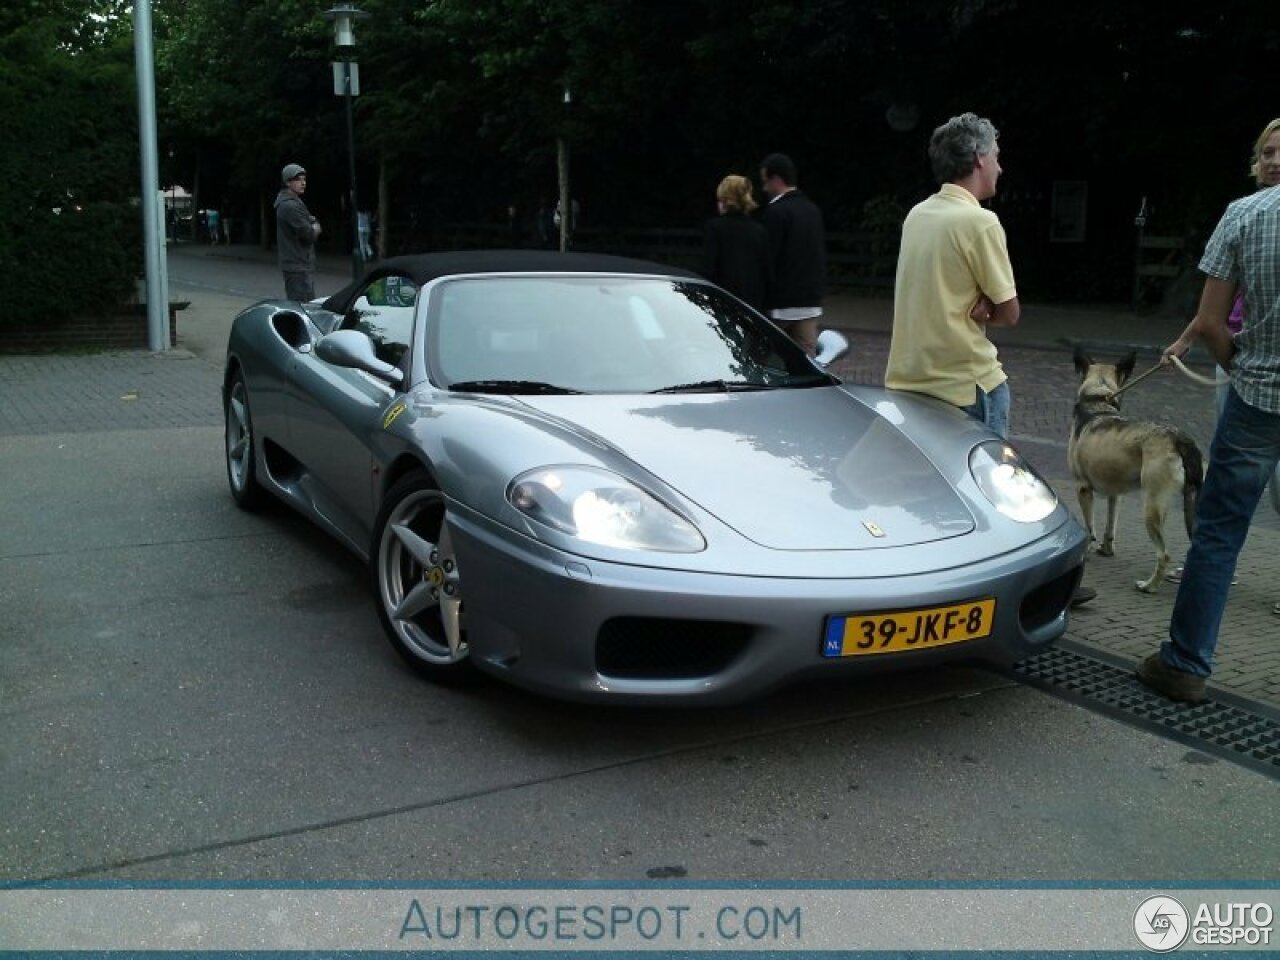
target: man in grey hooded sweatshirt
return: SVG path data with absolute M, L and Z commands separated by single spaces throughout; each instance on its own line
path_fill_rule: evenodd
M 314 299 L 315 242 L 322 229 L 301 199 L 306 189 L 306 170 L 298 164 L 292 163 L 284 167 L 281 174 L 283 185 L 274 202 L 277 227 L 277 243 L 280 268 L 285 282 L 285 295 L 289 300 L 306 301 Z

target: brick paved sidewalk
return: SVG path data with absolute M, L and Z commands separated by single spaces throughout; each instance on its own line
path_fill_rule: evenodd
M 220 370 L 186 351 L 177 350 L 154 354 L 140 351 L 87 354 L 0 355 L 0 436 L 221 425 Z

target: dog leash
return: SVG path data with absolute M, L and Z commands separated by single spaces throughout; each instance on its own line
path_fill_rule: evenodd
M 1170 356 L 1162 358 L 1150 369 L 1137 376 L 1132 378 L 1110 396 L 1113 399 L 1117 398 L 1126 391 L 1154 373 L 1170 365 L 1176 366 L 1178 370 L 1194 382 L 1210 386 L 1216 386 L 1216 380 L 1197 373 L 1189 369 L 1178 356 Z
M 1191 371 L 1178 356 L 1170 356 L 1169 359 L 1182 373 L 1192 380 L 1203 385 L 1213 386 L 1217 386 L 1217 380 Z
M 1150 369 L 1135 377 L 1130 378 L 1124 385 L 1110 395 L 1113 400 L 1146 378 L 1157 372 L 1166 366 L 1163 359 L 1158 362 Z

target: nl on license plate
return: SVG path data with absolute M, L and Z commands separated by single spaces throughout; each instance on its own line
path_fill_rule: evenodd
M 995 598 L 987 598 L 948 606 L 883 613 L 828 617 L 822 653 L 824 657 L 840 657 L 898 652 L 932 648 L 981 638 L 990 634 L 994 624 Z

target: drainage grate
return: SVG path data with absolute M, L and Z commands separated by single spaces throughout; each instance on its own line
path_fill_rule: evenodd
M 1211 691 L 1211 699 L 1196 705 L 1174 703 L 1144 687 L 1133 674 L 1133 666 L 1115 665 L 1060 646 L 1011 666 L 1012 675 L 1046 691 L 1232 761 L 1237 762 L 1274 777 L 1280 777 L 1280 723 L 1247 704 Z

